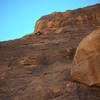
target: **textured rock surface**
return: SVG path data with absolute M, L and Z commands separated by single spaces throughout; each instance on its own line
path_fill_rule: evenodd
M 64 16 L 66 15 L 65 19 L 63 19 L 64 17 L 58 17 L 63 15 L 63 13 L 53 13 L 53 14 L 46 16 L 42 17 L 39 21 L 43 22 L 42 21 L 47 19 L 51 16 L 53 15 L 54 21 L 58 22 L 57 26 L 58 25 L 59 27 L 52 26 L 53 23 L 49 21 L 49 31 L 47 26 L 42 26 L 45 27 L 41 35 L 31 34 L 24 37 L 20 39 L 11 41 L 5 42 L 0 43 L 0 100 L 99 100 L 100 98 L 100 88 L 93 87 L 93 88 L 77 83 L 73 82 L 71 79 L 70 72 L 70 68 L 74 54 L 76 48 L 79 43 L 83 37 L 84 37 L 99 26 L 100 26 L 99 15 L 99 13 L 98 16 L 98 21 L 93 21 L 93 18 L 89 23 L 87 18 L 87 24 L 81 25 L 81 24 L 77 26 L 75 23 L 78 21 L 73 22 L 73 20 L 75 16 L 84 15 L 83 11 L 88 13 L 90 12 L 95 14 L 100 12 L 100 4 L 93 6 L 80 9 L 72 11 L 68 11 L 64 13 Z M 43 28 L 40 29 L 36 23 L 35 33 L 36 32 L 40 30 L 41 32 Z M 51 31 L 55 29 L 55 28 L 57 28 L 57 31 Z M 67 27 L 63 27 L 63 21 L 64 23 L 64 24 Z M 95 24 L 96 25 L 90 24 L 88 24 L 91 22 Z M 39 26 L 43 25 L 47 25 L 44 23 Z M 78 27 L 81 26 L 82 30 Z M 82 29 L 85 27 L 87 29 Z M 69 13 L 73 13 L 73 15 L 71 14 Z M 61 29 L 59 25 L 61 25 Z M 59 21 L 61 21 L 60 24 Z M 62 22 L 61 19 L 63 20 Z
M 74 35 L 76 31 L 77 32 L 81 34 L 81 32 L 85 32 L 88 31 L 89 33 L 88 29 L 89 27 L 89 30 L 93 30 L 95 27 L 99 27 L 100 25 L 100 6 L 98 3 L 98 5 L 90 7 L 83 8 L 85 9 L 80 8 L 76 10 L 72 11 L 71 10 L 63 12 L 55 12 L 49 15 L 45 16 L 44 16 L 41 18 L 36 22 L 35 31 L 36 32 L 40 31 L 41 32 L 45 34 L 49 33 L 51 34 L 55 33 L 60 34 L 64 33 L 63 34 L 67 32 L 74 32 Z
M 79 46 L 78 47 L 77 51 L 76 52 L 72 68 L 71 73 L 73 79 L 84 83 L 91 86 L 91 85 L 95 85 L 100 86 L 100 29 L 98 29 L 96 30 L 83 39 Z

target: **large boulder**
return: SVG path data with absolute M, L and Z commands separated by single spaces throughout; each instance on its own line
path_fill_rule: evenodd
M 74 59 L 73 64 L 71 71 L 72 79 L 86 84 L 90 86 L 94 85 L 99 86 L 100 86 L 100 28 L 96 30 L 92 32 L 92 33 L 82 40 L 82 41 L 79 45 L 76 52 Z

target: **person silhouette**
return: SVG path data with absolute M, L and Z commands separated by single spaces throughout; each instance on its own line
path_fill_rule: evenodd
M 43 34 L 39 31 L 35 33 L 35 34 L 39 36 L 39 35 Z

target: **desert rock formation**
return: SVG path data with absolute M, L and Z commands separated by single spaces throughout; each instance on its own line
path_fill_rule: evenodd
M 91 85 L 95 85 L 100 86 L 100 29 L 98 29 L 94 31 L 82 40 L 82 41 L 79 45 L 77 50 L 75 56 L 73 63 L 72 69 L 71 71 L 72 77 L 73 79 L 84 83 L 91 86 Z
M 81 32 L 89 32 L 90 29 L 91 30 L 92 30 L 96 28 L 96 27 L 100 27 L 100 5 L 98 4 L 99 5 L 83 8 L 85 9 L 80 8 L 73 11 L 69 10 L 64 12 L 55 12 L 49 15 L 44 16 L 37 21 L 35 27 L 35 32 L 38 32 L 39 31 L 45 34 L 49 33 L 51 34 L 56 33 L 60 34 L 68 32 L 74 32 L 74 35 L 76 31 L 77 32 L 81 34 Z M 87 29 L 89 28 L 89 30 Z
M 70 73 L 70 70 L 73 58 L 77 47 L 81 40 L 96 28 L 100 27 L 100 4 L 99 4 L 92 6 L 74 10 L 73 11 L 59 12 L 55 12 L 49 15 L 45 16 L 41 18 L 36 22 L 35 31 L 31 34 L 24 36 L 23 38 L 11 41 L 1 42 L 0 45 L 0 100 L 99 100 L 100 98 L 100 88 L 96 87 L 92 87 L 92 88 L 82 84 L 77 83 L 72 81 Z M 40 32 L 43 34 L 39 35 L 33 33 L 38 33 L 36 32 Z

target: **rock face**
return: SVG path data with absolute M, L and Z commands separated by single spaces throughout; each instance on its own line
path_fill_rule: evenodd
M 45 16 L 44 16 L 37 21 L 35 27 L 35 32 L 38 32 L 39 31 L 45 34 L 51 33 L 50 34 L 56 33 L 60 34 L 70 32 L 77 32 L 81 34 L 81 32 L 85 32 L 88 31 L 88 27 L 90 31 L 91 30 L 92 30 L 97 27 L 100 26 L 100 5 L 98 4 L 99 5 L 83 8 L 85 9 L 80 8 L 76 10 L 72 11 L 71 10 L 63 12 L 55 12 L 49 15 Z
M 100 86 L 100 29 L 97 29 L 97 30 L 93 32 L 85 38 L 82 41 L 78 47 L 77 51 L 76 52 L 72 68 L 71 73 L 73 79 L 84 83 L 90 86 L 93 85 L 95 85 Z
M 3 42 L 0 43 L 0 100 L 99 100 L 100 98 L 100 88 L 96 87 L 92 87 L 92 88 L 82 84 L 77 83 L 72 81 L 70 73 L 70 70 L 74 54 L 79 43 L 82 39 L 95 29 L 100 26 L 100 4 L 99 4 L 92 6 L 62 13 L 58 13 L 56 12 L 52 14 L 43 17 L 38 20 L 35 27 L 35 31 L 31 34 L 27 35 L 20 39 L 11 41 Z M 79 21 L 75 20 L 78 19 Z

